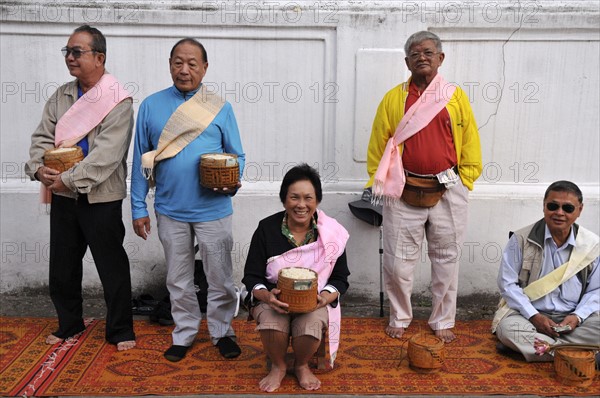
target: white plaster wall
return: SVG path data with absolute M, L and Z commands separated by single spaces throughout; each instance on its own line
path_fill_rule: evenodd
M 469 232 L 462 251 L 459 294 L 493 293 L 501 247 L 506 243 L 508 230 L 521 227 L 541 217 L 541 198 L 547 184 L 560 178 L 576 181 L 584 191 L 585 208 L 580 223 L 597 233 L 600 225 L 599 195 L 599 6 L 597 1 L 477 1 L 354 1 L 332 2 L 119 1 L 4 1 L 0 6 L 0 79 L 2 85 L 0 119 L 0 152 L 2 168 L 0 185 L 1 235 L 0 291 L 13 293 L 47 284 L 49 218 L 37 203 L 37 183 L 28 181 L 23 173 L 32 131 L 37 126 L 45 101 L 60 84 L 71 80 L 59 52 L 73 29 L 86 22 L 99 27 L 108 38 L 108 67 L 135 95 L 135 109 L 146 96 L 171 84 L 168 68 L 168 51 L 179 38 L 193 35 L 207 47 L 210 67 L 204 81 L 233 104 L 248 160 L 243 188 L 234 199 L 234 260 L 236 281 L 240 280 L 251 235 L 260 219 L 281 208 L 277 195 L 282 176 L 290 165 L 305 161 L 319 168 L 325 183 L 325 196 L 321 208 L 344 224 L 352 235 L 347 248 L 352 273 L 350 294 L 376 299 L 379 291 L 379 230 L 352 217 L 346 203 L 357 199 L 367 178 L 365 160 L 372 119 L 382 94 L 408 77 L 404 61 L 403 43 L 416 30 L 431 30 L 442 37 L 446 59 L 441 70 L 447 80 L 459 83 L 469 95 L 480 128 L 484 171 L 470 196 Z M 164 260 L 156 232 L 144 243 L 132 231 L 129 201 L 123 205 L 127 247 L 135 291 L 164 282 Z M 416 276 L 415 292 L 427 292 L 430 276 L 425 247 Z M 100 285 L 89 254 L 85 261 L 84 286 L 95 289 Z

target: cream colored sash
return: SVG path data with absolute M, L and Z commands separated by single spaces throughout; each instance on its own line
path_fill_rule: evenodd
M 217 95 L 206 90 L 203 84 L 194 96 L 180 105 L 168 120 L 160 136 L 157 149 L 143 154 L 141 159 L 142 171 L 146 178 L 153 182 L 153 171 L 154 167 L 159 161 L 176 156 L 179 152 L 200 135 L 209 126 L 225 104 L 225 101 Z
M 587 266 L 599 256 L 599 245 L 598 236 L 586 229 L 580 226 L 578 232 L 576 239 L 576 245 L 572 252 L 569 260 L 548 274 L 525 287 L 523 291 L 532 302 L 550 293 L 563 283 L 575 275 Z M 504 299 L 501 299 L 496 313 L 492 322 L 492 333 L 494 333 L 499 322 L 512 311 Z

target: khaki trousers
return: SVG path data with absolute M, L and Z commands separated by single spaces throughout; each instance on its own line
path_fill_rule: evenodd
M 252 316 L 256 319 L 257 325 L 256 330 L 275 330 L 285 333 L 294 337 L 298 337 L 307 335 L 315 338 L 320 341 L 324 332 L 328 327 L 328 311 L 326 307 L 322 307 L 309 313 L 295 314 L 282 314 L 278 313 L 267 304 L 261 302 L 252 309 Z
M 386 291 L 390 302 L 390 318 L 389 325 L 393 327 L 408 327 L 413 317 L 410 298 L 412 293 L 415 268 L 421 257 L 421 246 L 426 236 L 428 247 L 428 254 L 431 264 L 432 313 L 429 319 L 429 325 L 433 330 L 448 329 L 454 327 L 456 311 L 456 303 L 460 254 L 467 223 L 468 189 L 460 182 L 448 190 L 437 204 L 429 209 L 410 206 L 403 201 L 393 206 L 383 206 L 383 230 L 384 250 L 383 267 Z
M 535 355 L 534 342 L 536 338 L 546 341 L 552 345 L 563 343 L 569 343 L 597 345 L 600 344 L 600 316 L 599 312 L 593 313 L 571 332 L 562 334 L 557 339 L 538 332 L 532 323 L 518 312 L 506 316 L 499 324 L 496 330 L 496 334 L 499 340 L 506 346 L 518 352 L 522 353 L 527 362 L 534 362 L 553 361 L 553 356 L 549 354 L 539 355 Z M 558 324 L 569 314 L 559 313 L 541 313 L 551 319 Z

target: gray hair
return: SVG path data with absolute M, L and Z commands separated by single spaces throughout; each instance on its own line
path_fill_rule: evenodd
M 431 32 L 427 31 L 420 31 L 411 35 L 407 40 L 404 46 L 404 51 L 407 57 L 409 54 L 410 48 L 415 44 L 417 44 L 427 40 L 432 40 L 435 44 L 437 52 L 442 52 L 442 44 L 440 38 L 435 34 Z

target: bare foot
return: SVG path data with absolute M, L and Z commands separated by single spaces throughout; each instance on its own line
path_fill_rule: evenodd
M 136 343 L 134 340 L 131 340 L 127 341 L 122 341 L 117 343 L 117 350 L 120 351 L 125 351 L 131 349 L 135 347 Z
M 316 390 L 320 388 L 321 384 L 320 380 L 312 373 L 307 364 L 303 366 L 297 367 L 294 370 L 297 378 L 299 382 L 300 386 L 306 390 Z
M 285 368 L 282 369 L 273 365 L 272 365 L 271 369 L 268 375 L 259 382 L 259 386 L 261 391 L 268 392 L 272 392 L 276 390 L 280 387 L 281 382 L 287 373 Z
M 52 334 L 48 335 L 45 342 L 46 342 L 46 344 L 52 345 L 63 342 L 63 339 L 60 338 Z
M 389 326 L 387 326 L 385 330 L 385 333 L 389 336 L 393 338 L 398 338 L 398 339 L 402 338 L 403 334 L 404 334 L 405 328 L 401 327 L 397 328 Z
M 439 338 L 446 343 L 449 343 L 456 339 L 456 338 L 455 334 L 450 330 L 452 329 L 441 329 L 439 330 L 435 330 L 435 335 Z

